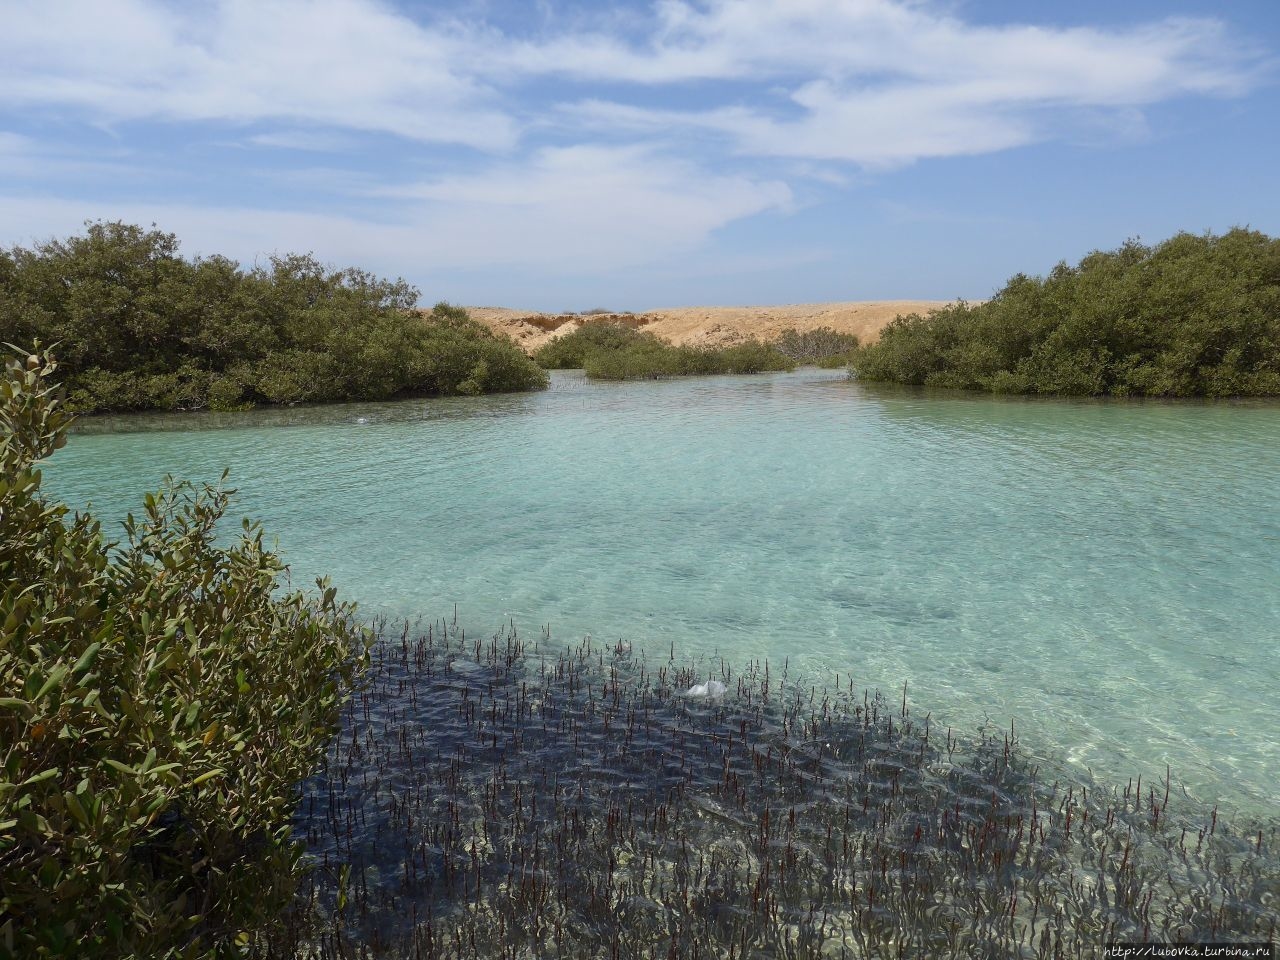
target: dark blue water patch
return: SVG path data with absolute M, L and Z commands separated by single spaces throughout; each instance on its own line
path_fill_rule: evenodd
M 353 702 L 323 771 L 305 786 L 297 827 L 316 866 L 274 948 L 317 956 L 431 957 L 772 956 L 816 957 L 837 955 L 1078 956 L 1107 940 L 1259 940 L 1275 936 L 1274 898 L 1280 890 L 1276 824 L 1230 825 L 1217 812 L 1179 805 L 1175 783 L 1106 785 L 1077 779 L 1054 781 L 1023 755 L 1012 730 L 985 729 L 966 739 L 913 717 L 906 701 L 845 689 L 796 688 L 765 664 L 644 658 L 625 645 L 522 640 L 513 630 L 476 641 L 442 620 L 422 634 L 387 638 L 375 648 L 370 681 Z

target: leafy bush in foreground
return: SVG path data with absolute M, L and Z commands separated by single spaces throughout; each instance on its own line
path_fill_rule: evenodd
M 513 344 L 457 309 L 441 303 L 424 318 L 414 311 L 419 292 L 401 280 L 385 281 L 359 269 L 329 270 L 310 256 L 280 256 L 248 271 L 225 257 L 182 260 L 175 235 L 119 223 L 93 223 L 83 236 L 0 252 L 0 340 L 57 342 L 70 402 L 77 410 L 232 409 L 257 404 L 382 399 L 409 394 L 481 393 L 545 388 L 546 375 Z
M 690 375 L 746 373 L 794 369 L 795 363 L 772 347 L 752 339 L 729 347 L 720 348 L 676 346 L 649 333 L 619 324 L 589 323 L 570 333 L 554 339 L 535 352 L 534 359 L 548 369 L 583 369 L 589 378 L 614 380 L 643 379 Z
M 98 521 L 41 498 L 38 462 L 64 444 L 69 416 L 47 381 L 56 366 L 46 354 L 8 362 L 0 388 L 0 829 L 0 956 L 199 956 L 221 954 L 265 925 L 289 902 L 300 873 L 299 849 L 290 836 L 289 821 L 298 786 L 321 756 L 359 667 L 365 636 L 324 581 L 318 598 L 275 592 L 283 566 L 263 545 L 262 529 L 246 521 L 239 539 L 225 548 L 215 544 L 215 528 L 227 507 L 228 491 L 177 484 L 145 499 L 145 516 L 127 521 L 122 545 L 106 543 Z
M 1075 268 L 1060 263 L 1046 279 L 1015 275 L 991 301 L 977 305 L 958 303 L 929 313 L 898 318 L 881 332 L 879 341 L 855 352 L 852 366 L 858 379 L 1018 393 L 1135 396 L 1207 396 L 1280 395 L 1280 239 L 1237 228 L 1222 236 L 1179 234 L 1152 248 L 1131 241 L 1115 251 L 1090 253 Z

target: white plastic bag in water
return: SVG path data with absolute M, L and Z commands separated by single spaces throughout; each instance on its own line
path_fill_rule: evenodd
M 685 696 L 702 698 L 715 699 L 724 696 L 727 691 L 726 685 L 720 681 L 712 679 L 696 684 L 686 691 Z

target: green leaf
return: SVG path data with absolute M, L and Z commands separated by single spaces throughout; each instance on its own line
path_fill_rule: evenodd
M 26 779 L 18 786 L 29 786 L 49 780 L 58 777 L 61 772 L 58 768 L 50 768 Z
M 72 792 L 64 792 L 63 797 L 67 807 L 75 818 L 84 826 L 89 826 L 90 822 L 89 818 L 84 808 L 76 794 Z
M 102 646 L 101 642 L 94 642 L 86 649 L 73 667 L 71 672 L 74 676 L 91 666 Z
M 65 664 L 59 664 L 51 672 L 32 700 L 35 702 L 39 701 L 56 686 L 58 685 L 67 674 L 68 670 Z
M 215 778 L 225 774 L 224 768 L 215 768 L 198 776 L 191 781 L 190 786 L 199 786 Z

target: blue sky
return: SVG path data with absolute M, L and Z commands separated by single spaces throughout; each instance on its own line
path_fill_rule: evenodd
M 357 265 L 416 283 L 425 300 L 557 310 L 868 299 L 986 297 L 1016 271 L 1034 273 L 1135 236 L 1154 242 L 1180 230 L 1219 232 L 1239 224 L 1280 235 L 1280 2 L 1071 0 L 669 0 L 612 4 L 543 0 L 417 3 L 388 0 L 4 0 L 0 36 L 0 246 L 75 234 L 86 219 L 123 219 L 176 232 L 187 255 L 223 253 L 249 264 L 274 252 L 311 252 L 335 266 Z

